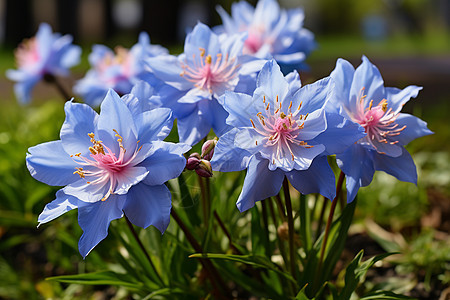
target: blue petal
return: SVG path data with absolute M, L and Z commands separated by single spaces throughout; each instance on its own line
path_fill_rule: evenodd
M 116 134 L 113 129 L 117 131 L 119 135 L 121 135 L 123 139 L 123 144 L 124 148 L 129 150 L 125 154 L 125 160 L 127 160 L 133 153 L 136 147 L 137 137 L 137 132 L 132 114 L 126 105 L 114 91 L 110 89 L 107 94 L 101 105 L 101 110 L 98 122 L 98 129 L 99 139 L 115 153 L 117 158 L 120 151 L 119 144 L 117 140 Z
M 250 119 L 256 119 L 258 112 L 264 111 L 265 107 L 263 101 L 257 99 L 253 100 L 251 96 L 245 94 L 229 92 L 226 92 L 219 100 L 224 108 L 229 114 L 226 120 L 226 123 L 232 126 L 237 127 L 248 127 L 252 126 Z
M 28 77 L 24 80 L 15 84 L 14 87 L 14 91 L 17 98 L 21 104 L 26 104 L 30 102 L 31 98 L 31 92 L 35 85 L 41 80 L 42 76 L 40 75 L 32 75 L 30 76 L 26 76 Z
M 145 184 L 139 184 L 131 188 L 127 196 L 127 200 L 123 209 L 125 214 L 133 224 L 143 228 L 146 228 L 151 225 L 155 226 L 163 234 L 170 222 L 171 201 L 171 195 L 168 188 L 165 185 L 149 186 Z
M 167 108 L 157 108 L 138 115 L 135 119 L 135 123 L 138 130 L 138 134 L 139 140 L 143 143 L 147 143 L 152 141 L 161 140 L 165 139 L 170 132 L 172 128 L 173 123 L 172 116 L 172 111 Z
M 419 137 L 432 134 L 434 133 L 427 128 L 427 123 L 416 117 L 408 114 L 400 113 L 395 122 L 399 125 L 398 128 L 406 126 L 404 130 L 401 131 L 399 135 L 392 138 L 394 140 L 398 140 L 400 145 L 406 145 L 413 140 Z
M 68 195 L 73 196 L 84 202 L 90 203 L 99 202 L 107 193 L 109 189 L 109 184 L 88 184 L 86 179 L 80 179 L 70 184 L 69 184 L 63 188 L 64 193 Z
M 100 201 L 78 208 L 78 222 L 83 231 L 83 234 L 79 241 L 79 253 L 85 258 L 96 245 L 108 235 L 108 228 L 111 221 L 122 217 L 123 213 L 122 211 L 126 198 L 126 196 L 113 195 L 105 201 Z
M 114 191 L 114 194 L 122 195 L 127 193 L 130 188 L 135 185 L 142 181 L 148 175 L 149 171 L 145 167 L 141 166 L 135 166 L 133 167 L 129 167 L 123 170 L 115 175 L 117 181 L 117 185 Z
M 363 56 L 362 58 L 363 62 L 356 70 L 354 74 L 353 81 L 350 92 L 350 108 L 354 108 L 357 107 L 358 95 L 360 95 L 362 87 L 364 90 L 364 94 L 368 96 L 364 100 L 365 104 L 364 107 L 367 107 L 370 100 L 374 100 L 374 105 L 379 105 L 377 104 L 385 98 L 385 93 L 384 82 L 380 73 L 376 66 L 371 63 L 367 58 L 368 57 Z
M 63 191 L 59 190 L 56 194 L 56 199 L 50 203 L 46 205 L 44 209 L 41 213 L 38 218 L 39 226 L 44 223 L 46 223 L 55 219 L 61 215 L 73 209 L 78 208 L 79 202 L 77 198 L 71 196 L 65 195 Z
M 162 55 L 155 57 L 150 57 L 145 60 L 145 62 L 150 68 L 156 77 L 168 84 L 181 91 L 185 91 L 191 89 L 194 85 L 181 76 L 179 75 L 184 71 L 181 67 L 179 62 L 179 58 L 171 55 Z
M 386 98 L 388 101 L 388 108 L 391 108 L 394 112 L 398 112 L 402 109 L 403 105 L 411 99 L 417 97 L 418 94 L 421 89 L 422 91 L 422 87 L 415 86 L 411 85 L 413 86 L 409 86 L 402 90 L 395 88 L 389 87 L 385 89 L 386 91 Z
M 291 95 L 294 95 L 301 87 L 301 82 L 299 74 L 297 71 L 293 71 L 288 74 L 285 77 L 289 85 L 289 90 Z
M 182 154 L 190 150 L 190 146 L 183 144 L 177 144 L 159 141 L 161 142 L 154 142 L 153 145 L 157 150 L 140 164 L 140 166 L 144 166 L 149 172 L 149 173 L 143 182 L 148 185 L 160 185 L 171 179 L 178 177 L 184 169 L 186 164 L 186 160 Z
M 341 104 L 345 107 L 350 107 L 349 103 L 350 97 L 350 90 L 352 83 L 355 71 L 354 67 L 347 61 L 343 59 L 339 58 L 336 63 L 335 69 L 331 72 L 330 77 L 332 77 L 335 83 L 334 90 L 335 90 L 334 95 L 330 101 L 334 103 L 336 110 Z
M 265 95 L 267 101 L 274 105 L 277 98 L 284 104 L 285 98 L 289 91 L 289 86 L 281 71 L 279 65 L 273 60 L 271 60 L 264 64 L 264 65 L 258 76 L 257 81 L 257 88 L 254 93 L 253 100 L 262 102 Z M 290 101 L 290 99 L 286 99 L 286 101 Z M 289 104 L 287 102 L 286 108 Z
M 224 133 L 230 129 L 230 126 L 227 125 L 226 120 L 228 116 L 228 112 L 224 110 L 224 108 L 220 105 L 216 99 L 213 99 L 209 101 L 208 110 L 207 114 L 208 114 L 212 128 L 215 134 L 219 137 Z M 199 103 L 200 107 L 202 103 Z
M 140 81 L 134 85 L 130 93 L 122 97 L 122 99 L 127 105 L 132 114 L 136 116 L 144 111 L 148 110 L 149 104 L 149 99 L 153 96 L 154 92 L 154 88 L 145 81 Z
M 335 199 L 335 177 L 333 172 L 331 168 L 328 163 L 326 156 L 319 156 L 314 159 L 310 167 L 306 170 L 300 171 L 296 170 L 286 173 L 286 176 L 293 187 L 303 194 L 318 193 L 331 200 Z
M 79 179 L 78 175 L 74 174 L 73 173 L 78 165 L 63 149 L 61 141 L 52 141 L 35 146 L 28 149 L 29 154 L 27 154 L 26 161 L 27 167 L 31 175 L 36 179 L 49 185 L 58 186 L 63 186 L 74 182 Z
M 383 171 L 395 177 L 400 180 L 417 184 L 417 176 L 416 167 L 412 158 L 406 149 L 402 148 L 402 155 L 394 158 L 389 156 L 376 153 L 374 155 L 374 161 L 375 169 Z
M 353 201 L 358 191 L 361 186 L 367 186 L 372 181 L 375 170 L 373 159 L 373 155 L 375 151 L 368 150 L 358 144 L 354 144 L 345 152 L 336 156 L 338 166 L 343 171 L 346 176 L 347 194 L 347 202 Z
M 66 117 L 60 132 L 60 136 L 64 150 L 68 153 L 73 155 L 79 153 L 83 156 L 88 157 L 90 153 L 89 148 L 93 145 L 88 134 L 91 133 L 95 133 L 98 119 L 98 115 L 92 108 L 85 104 L 75 103 L 71 101 L 65 103 L 65 109 Z
M 268 168 L 268 160 L 255 157 L 253 157 L 250 161 L 247 171 L 247 174 L 245 178 L 242 191 L 237 202 L 237 206 L 240 212 L 243 212 L 254 206 L 257 201 L 263 200 L 269 197 L 274 196 L 280 191 L 284 177 L 284 172 L 278 169 L 274 171 L 270 171 Z
M 332 95 L 334 83 L 331 77 L 327 77 L 310 84 L 306 85 L 301 88 L 293 97 L 297 103 L 303 102 L 302 103 L 299 113 L 305 115 L 312 112 L 323 108 Z
M 354 143 L 365 136 L 364 128 L 358 124 L 350 121 L 346 119 L 340 115 L 333 113 L 327 113 L 327 128 L 324 132 L 317 136 L 314 140 L 317 143 L 325 145 L 327 155 L 342 153 L 343 152 Z
M 211 163 L 213 170 L 218 171 L 225 172 L 240 171 L 244 169 L 248 166 L 249 161 L 252 154 L 246 150 L 239 148 L 235 146 L 236 133 L 238 132 L 238 129 L 234 128 L 229 131 L 221 136 L 214 150 L 214 154 L 212 158 Z
M 199 109 L 197 104 L 196 109 L 188 115 L 182 118 L 179 117 L 177 122 L 179 138 L 180 142 L 185 143 L 189 145 L 194 145 L 197 143 L 209 133 L 212 127 L 210 123 L 210 118 L 202 113 Z M 205 101 L 211 101 L 209 100 L 202 100 Z
M 309 115 L 305 121 L 304 119 L 304 128 L 300 130 L 299 138 L 305 141 L 311 140 L 323 132 L 327 130 L 327 122 L 325 110 L 315 110 L 311 113 Z
M 189 61 L 194 53 L 198 57 L 200 53 L 199 48 L 205 49 L 206 55 L 210 55 L 214 58 L 220 51 L 220 45 L 219 40 L 217 35 L 213 33 L 209 27 L 202 23 L 198 22 L 191 33 L 187 35 L 185 42 L 184 51 Z

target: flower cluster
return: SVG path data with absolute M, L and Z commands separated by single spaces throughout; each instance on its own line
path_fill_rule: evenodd
M 147 33 L 141 33 L 138 43 L 129 50 L 116 47 L 116 53 L 104 46 L 95 45 L 89 58 L 92 68 L 73 88 L 89 105 L 102 108 L 99 115 L 88 105 L 68 101 L 65 105 L 66 119 L 61 129 L 60 140 L 41 144 L 29 149 L 26 160 L 31 175 L 46 184 L 64 187 L 57 192 L 55 200 L 46 206 L 38 220 L 40 224 L 48 222 L 70 210 L 78 207 L 78 221 L 84 233 L 78 244 L 83 258 L 106 236 L 110 222 L 125 215 L 133 223 L 144 228 L 153 225 L 163 233 L 169 224 L 171 209 L 171 195 L 164 182 L 179 176 L 184 169 L 193 170 L 203 177 L 213 176 L 212 170 L 226 172 L 246 170 L 247 174 L 236 206 L 242 212 L 248 210 L 257 202 L 278 194 L 285 179 L 302 194 L 318 193 L 331 200 L 336 196 L 335 174 L 328 163 L 328 156 L 336 155 L 338 165 L 346 176 L 347 201 L 353 201 L 359 188 L 370 184 L 375 170 L 382 170 L 401 180 L 416 183 L 417 177 L 414 162 L 403 146 L 418 137 L 432 133 L 423 121 L 411 115 L 400 113 L 402 106 L 412 97 L 416 97 L 421 87 L 411 86 L 404 89 L 385 88 L 380 72 L 366 57 L 356 70 L 347 61 L 340 59 L 330 76 L 302 87 L 299 72 L 282 73 L 290 68 L 299 68 L 314 45 L 312 33 L 302 27 L 304 15 L 302 9 L 282 10 L 275 0 L 260 0 L 255 9 L 245 2 L 232 5 L 232 18 L 221 8 L 217 8 L 225 24 L 214 31 L 200 22 L 186 37 L 183 54 L 172 56 L 162 47 L 151 45 Z M 19 70 L 8 72 L 8 77 L 18 81 L 16 91 L 21 101 L 28 101 L 30 88 L 45 74 L 64 75 L 79 57 L 79 48 L 70 44 L 71 38 L 52 35 L 48 25 L 43 24 L 36 35 L 17 50 Z M 186 161 L 183 154 L 209 134 L 212 128 L 218 138 L 207 142 L 202 149 L 202 155 L 192 152 Z M 176 118 L 180 143 L 164 142 L 170 132 Z

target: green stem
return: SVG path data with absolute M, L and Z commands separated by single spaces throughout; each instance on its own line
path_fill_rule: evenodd
M 288 262 L 284 245 L 283 241 L 279 238 L 277 238 L 277 239 L 279 250 L 284 262 L 284 264 L 287 268 L 288 265 Z M 274 224 L 276 229 L 279 227 L 278 223 L 274 208 L 273 203 L 273 201 L 269 201 L 269 210 Z M 278 237 L 278 232 L 277 235 Z
M 138 235 L 133 226 L 133 225 L 124 213 L 124 217 L 129 228 L 133 236 L 137 242 L 147 259 L 148 260 L 151 267 L 156 275 L 158 279 L 162 285 L 165 285 L 156 268 L 152 261 L 151 257 L 150 256 L 146 250 Z
M 198 259 L 208 274 L 208 278 L 213 286 L 213 292 L 214 296 L 218 299 L 227 299 L 226 295 L 229 295 L 225 283 L 216 269 L 210 260 L 206 259 Z M 181 219 L 176 212 L 172 206 L 171 215 L 175 220 L 183 232 L 186 238 L 191 245 L 197 253 L 203 253 L 203 250 L 201 246 L 194 237 Z
M 324 197 L 323 198 L 323 203 L 320 214 L 316 231 L 316 235 L 315 240 L 317 241 L 318 237 L 319 238 L 322 228 L 323 221 L 326 208 L 327 204 L 329 200 Z
M 200 188 L 201 196 L 202 207 L 203 219 L 205 226 L 207 226 L 209 217 L 209 210 L 208 187 L 205 186 L 204 179 L 202 176 L 198 175 L 198 180 Z
M 338 199 L 342 186 L 345 175 L 341 170 L 340 174 L 336 188 L 336 196 L 332 203 L 328 217 L 323 241 L 322 242 L 320 255 L 317 274 L 319 274 L 322 268 L 323 261 L 327 242 L 335 210 Z
M 214 209 L 213 213 L 219 225 L 224 233 L 227 237 L 229 241 L 230 245 L 230 247 L 233 251 L 235 253 L 239 255 L 243 255 L 243 253 L 234 245 L 231 235 L 225 226 L 223 222 L 220 217 Z
M 289 184 L 286 177 L 284 177 L 283 186 L 284 197 L 285 199 L 288 227 L 288 234 L 289 240 L 288 238 L 289 248 L 289 255 L 290 271 L 294 279 L 296 279 L 296 253 L 294 237 L 294 224 L 291 200 L 289 190 Z

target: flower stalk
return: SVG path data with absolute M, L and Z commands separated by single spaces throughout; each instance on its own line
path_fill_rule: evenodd
M 290 265 L 289 269 L 294 279 L 297 279 L 296 272 L 296 252 L 294 236 L 294 223 L 292 211 L 292 207 L 290 195 L 289 190 L 289 184 L 285 176 L 283 183 L 283 188 L 285 200 L 287 214 L 288 230 L 289 255 L 289 261 Z

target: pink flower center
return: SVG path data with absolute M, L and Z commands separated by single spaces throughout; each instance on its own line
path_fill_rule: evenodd
M 364 88 L 361 91 L 361 96 L 359 97 L 359 101 L 356 119 L 355 121 L 361 125 L 364 128 L 367 135 L 361 141 L 369 142 L 379 153 L 383 154 L 385 153 L 380 151 L 376 148 L 380 148 L 379 143 L 393 145 L 400 142 L 393 137 L 400 135 L 402 131 L 406 128 L 406 125 L 401 127 L 395 122 L 399 114 L 395 112 L 390 108 L 388 110 L 388 103 L 386 99 L 384 99 L 377 105 L 373 107 L 373 100 L 370 100 L 367 108 L 365 108 L 364 100 L 366 96 L 363 94 Z
M 125 154 L 126 150 L 122 144 L 123 139 L 114 129 L 120 149 L 118 158 L 111 149 L 104 145 L 102 141 L 95 140 L 94 133 L 90 133 L 88 134 L 94 146 L 89 147 L 91 159 L 81 156 L 81 153 L 71 155 L 78 164 L 90 169 L 86 170 L 82 167 L 78 167 L 74 173 L 79 175 L 82 178 L 90 177 L 93 180 L 87 181 L 87 184 L 98 185 L 103 186 L 109 183 L 109 187 L 108 191 L 101 200 L 104 201 L 112 194 L 113 194 L 120 176 L 126 169 L 133 166 L 132 162 L 142 147 L 136 148 L 132 157 L 126 160 L 125 159 Z
M 263 44 L 263 42 L 260 32 L 250 31 L 248 37 L 245 41 L 244 45 L 246 54 L 252 54 L 256 53 L 260 49 Z
M 116 55 L 112 55 L 111 53 L 107 53 L 99 63 L 95 67 L 96 71 L 99 73 L 102 80 L 112 86 L 116 85 L 119 81 L 128 80 L 132 75 L 132 58 L 128 50 L 122 47 L 116 47 L 115 49 Z M 115 67 L 119 67 L 116 71 L 112 72 L 110 70 Z
M 272 157 L 272 163 L 275 164 L 275 159 L 280 160 L 290 154 L 293 161 L 295 156 L 292 150 L 292 145 L 298 145 L 307 148 L 311 148 L 314 146 L 306 144 L 308 143 L 299 139 L 300 131 L 304 128 L 304 122 L 309 114 L 297 116 L 301 107 L 302 102 L 294 113 L 291 111 L 292 105 L 292 101 L 289 106 L 287 115 L 281 111 L 281 102 L 278 101 L 278 96 L 277 96 L 275 105 L 279 105 L 271 113 L 269 102 L 266 106 L 266 115 L 264 116 L 262 112 L 257 113 L 257 117 L 259 121 L 258 125 L 256 125 L 251 118 L 250 120 L 253 127 L 256 132 L 263 136 L 260 142 L 264 143 L 264 147 L 270 147 L 274 148 L 274 154 Z M 266 105 L 266 100 L 264 96 L 263 101 Z M 258 145 L 258 141 L 256 141 L 256 145 Z
M 40 60 L 40 57 L 37 45 L 37 41 L 35 37 L 33 37 L 29 39 L 26 39 L 20 44 L 19 45 L 15 52 L 16 61 L 19 68 L 29 67 L 33 65 Z
M 196 59 L 195 55 L 193 56 L 194 64 L 192 67 L 186 63 L 182 63 L 183 72 L 180 75 L 190 82 L 194 83 L 194 86 L 200 89 L 208 90 L 211 93 L 213 93 L 214 88 L 220 85 L 230 86 L 230 81 L 232 81 L 237 75 L 236 69 L 238 68 L 235 57 L 230 60 L 227 53 L 224 60 L 223 56 L 220 52 L 213 61 L 212 55 L 205 55 L 205 49 L 199 47 L 200 53 L 200 57 Z

